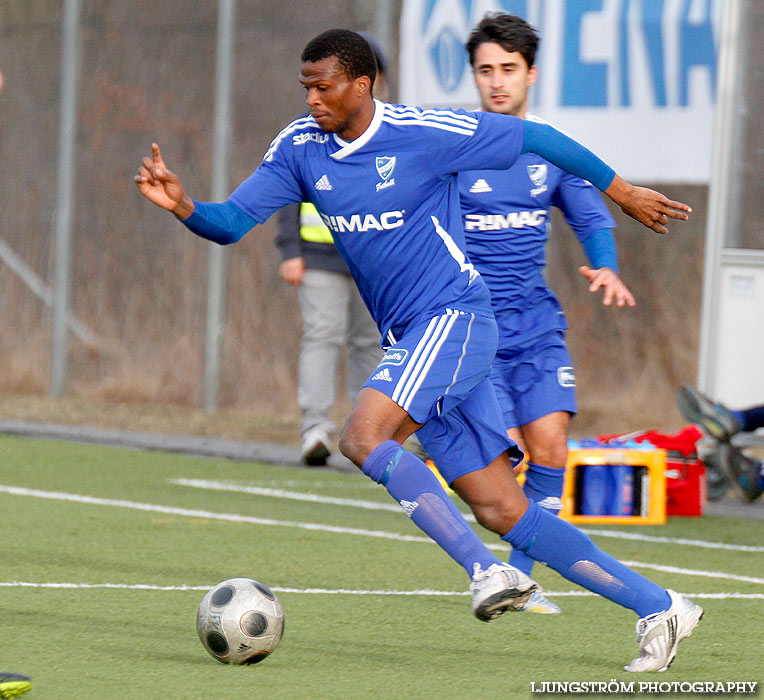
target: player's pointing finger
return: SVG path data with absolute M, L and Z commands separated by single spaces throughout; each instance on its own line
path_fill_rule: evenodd
M 155 166 L 160 168 L 164 168 L 164 164 L 162 158 L 159 146 L 155 143 L 152 143 L 152 154 L 153 162 Z
M 666 204 L 674 209 L 681 210 L 692 214 L 692 209 L 689 205 L 679 202 L 671 200 L 667 200 Z

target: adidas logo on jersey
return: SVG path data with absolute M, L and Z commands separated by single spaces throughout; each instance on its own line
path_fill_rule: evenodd
M 328 178 L 325 173 L 314 185 L 316 190 L 331 190 L 333 189 L 331 184 Z
M 393 380 L 389 372 L 388 368 L 384 368 L 378 372 L 372 377 L 371 382 L 376 380 L 381 381 L 392 382 Z
M 401 500 L 400 503 L 401 506 L 408 516 L 411 517 L 414 512 L 418 506 L 418 502 L 414 501 L 412 502 L 404 500 Z
M 491 187 L 484 178 L 478 178 L 469 189 L 469 193 L 484 193 L 493 191 Z

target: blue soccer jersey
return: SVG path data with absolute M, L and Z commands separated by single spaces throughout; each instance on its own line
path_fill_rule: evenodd
M 368 130 L 350 144 L 337 135 L 323 132 L 311 116 L 294 121 L 278 134 L 257 170 L 234 191 L 229 200 L 260 224 L 278 209 L 291 202 L 312 201 L 329 228 L 387 345 L 392 345 L 412 323 L 438 314 L 445 306 L 490 316 L 489 293 L 466 257 L 456 172 L 479 167 L 508 168 L 522 152 L 523 120 L 493 114 L 421 109 L 375 102 L 375 113 Z
M 501 171 L 483 169 L 459 173 L 459 186 L 468 257 L 480 272 L 491 293 L 492 305 L 500 332 L 499 349 L 512 348 L 550 331 L 568 328 L 563 311 L 556 297 L 548 287 L 543 275 L 551 206 L 559 207 L 573 231 L 582 242 L 594 231 L 615 228 L 615 223 L 597 190 L 587 182 L 564 171 L 534 153 L 523 153 L 511 167 Z

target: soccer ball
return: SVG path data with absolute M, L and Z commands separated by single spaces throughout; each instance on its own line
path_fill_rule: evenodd
M 207 651 L 221 663 L 238 665 L 259 663 L 274 651 L 282 638 L 284 627 L 284 614 L 281 604 L 269 588 L 256 580 L 245 578 L 232 578 L 217 584 L 205 596 L 200 604 L 197 616 L 197 630 L 201 641 Z

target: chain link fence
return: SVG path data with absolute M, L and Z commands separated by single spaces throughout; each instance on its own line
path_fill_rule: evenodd
M 201 0 L 90 0 L 82 3 L 67 380 L 66 395 L 111 401 L 202 404 L 209 243 L 189 234 L 184 227 L 140 197 L 131 179 L 153 140 L 159 143 L 168 166 L 180 174 L 189 193 L 202 200 L 210 197 L 217 3 Z M 674 185 L 665 192 L 671 197 L 691 204 L 696 212 L 691 223 L 673 225 L 671 235 L 660 238 L 617 215 L 622 276 L 640 304 L 633 310 L 603 308 L 576 272 L 585 260 L 575 237 L 555 218 L 549 254 L 551 284 L 560 296 L 571 325 L 569 339 L 578 375 L 583 425 L 612 431 L 679 423 L 673 397 L 679 383 L 695 379 L 707 187 Z M 47 393 L 50 389 L 52 284 L 60 89 L 62 5 L 48 0 L 1 0 L 0 5 L 0 67 L 5 77 L 0 109 L 0 392 Z M 231 189 L 256 167 L 274 135 L 303 109 L 303 92 L 297 81 L 300 50 L 314 34 L 336 25 L 374 32 L 375 1 L 359 0 L 307 3 L 291 1 L 237 0 L 236 9 L 232 111 Z M 219 398 L 221 406 L 241 406 L 272 413 L 296 413 L 296 363 L 301 325 L 294 290 L 280 280 L 270 221 L 228 249 L 223 348 Z M 401 3 L 392 3 L 394 23 Z

